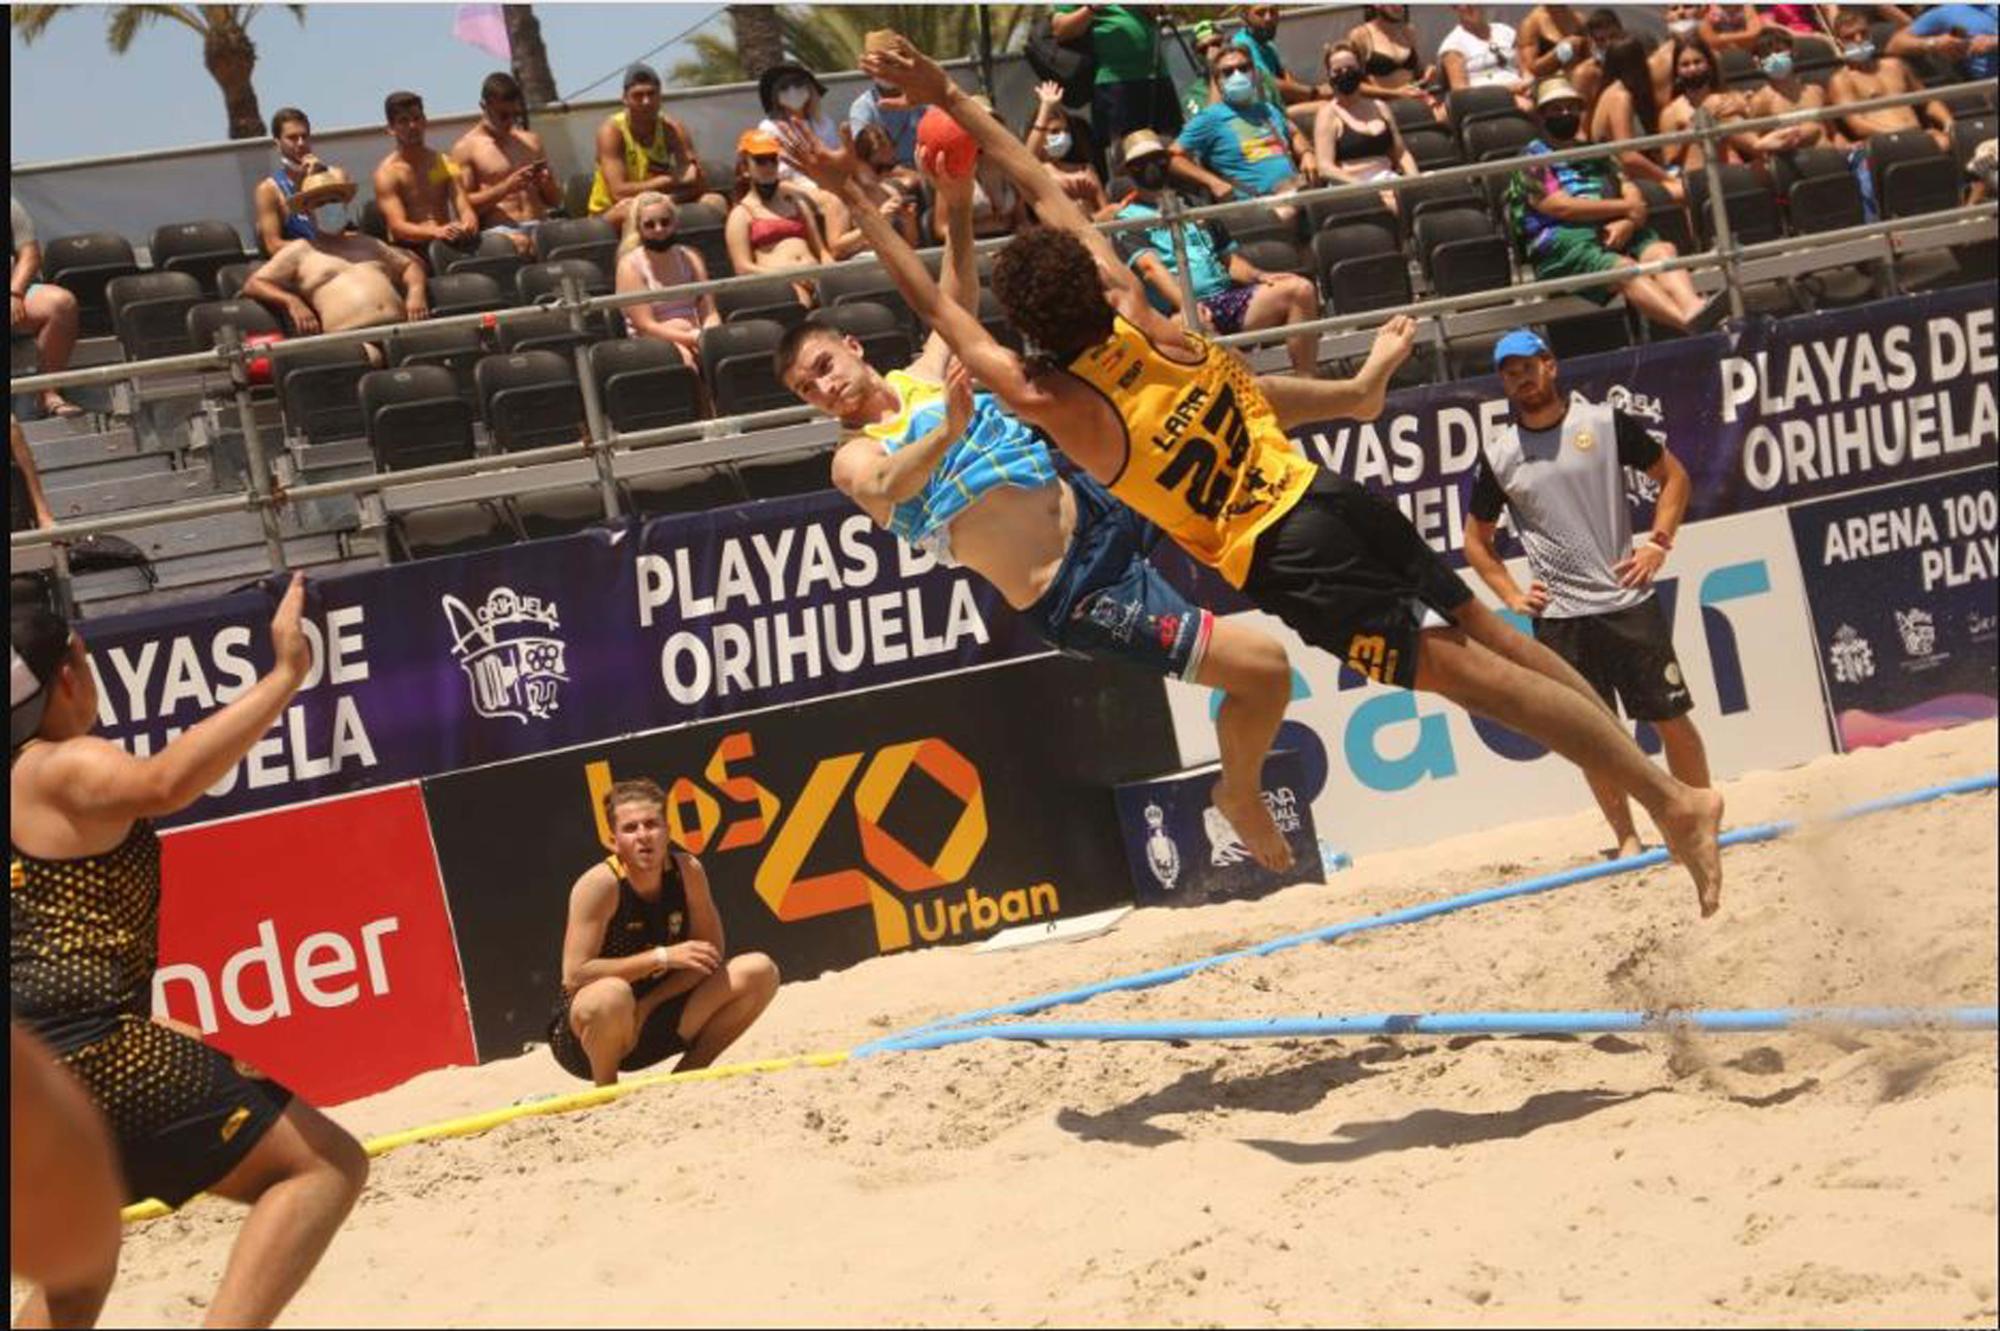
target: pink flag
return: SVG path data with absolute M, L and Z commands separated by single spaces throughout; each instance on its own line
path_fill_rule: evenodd
M 474 46 L 502 60 L 511 60 L 511 45 L 507 32 L 501 6 L 497 4 L 460 4 L 456 8 L 453 32 L 454 38 Z

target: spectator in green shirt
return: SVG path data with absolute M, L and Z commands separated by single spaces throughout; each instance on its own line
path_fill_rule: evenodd
M 1160 29 L 1149 5 L 1059 5 L 1052 21 L 1053 34 L 1059 41 L 1072 42 L 1088 37 L 1096 60 L 1091 112 L 1092 125 L 1102 143 L 1116 142 L 1136 128 L 1150 128 L 1169 136 L 1177 134 L 1183 122 L 1162 51 Z

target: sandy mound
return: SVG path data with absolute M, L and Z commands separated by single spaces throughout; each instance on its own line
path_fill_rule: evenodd
M 1436 1039 L 1047 1047 L 986 1043 L 810 1070 L 648 1090 L 588 1114 L 524 1120 L 477 1138 L 421 1144 L 378 1159 L 369 1194 L 286 1320 L 297 1325 L 1172 1323 L 1991 1325 L 1996 1318 L 1996 1054 L 1992 1035 L 1815 1033 L 1701 1039 Z M 1414 1010 L 1993 1002 L 1996 991 L 1996 799 L 1990 792 L 1827 827 L 1772 845 L 1730 850 L 1724 911 L 1702 924 L 1685 878 L 1668 868 L 1234 964 L 1179 984 L 1050 1014 L 1115 1020 Z M 1580 815 L 1370 859 L 1334 881 L 1252 902 L 1139 914 L 1092 942 L 984 957 L 961 948 L 888 958 L 786 989 L 741 1058 L 836 1049 L 938 1016 L 1143 969 L 1588 860 L 1605 839 L 1594 817 Z M 1731 824 L 1798 817 L 1995 767 L 1996 728 L 1987 724 L 1730 784 Z M 234 1207 L 206 1201 L 132 1231 L 106 1324 L 196 1322 L 240 1223 Z M 435 1073 L 334 1114 L 367 1135 L 577 1087 L 539 1050 L 504 1064 Z

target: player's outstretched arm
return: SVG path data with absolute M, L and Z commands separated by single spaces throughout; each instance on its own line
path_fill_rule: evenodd
M 1393 316 L 1379 329 L 1369 355 L 1361 370 L 1352 379 L 1306 379 L 1283 374 L 1262 375 L 1256 380 L 1282 428 L 1289 430 L 1299 425 L 1336 418 L 1372 420 L 1382 412 L 1390 377 L 1409 357 L 1415 345 L 1416 321 L 1408 316 Z

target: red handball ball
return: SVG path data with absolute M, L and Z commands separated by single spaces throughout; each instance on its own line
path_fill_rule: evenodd
M 918 125 L 917 141 L 922 156 L 934 164 L 933 168 L 939 175 L 951 178 L 964 178 L 972 174 L 978 155 L 978 144 L 942 107 L 932 106 L 925 112 Z

